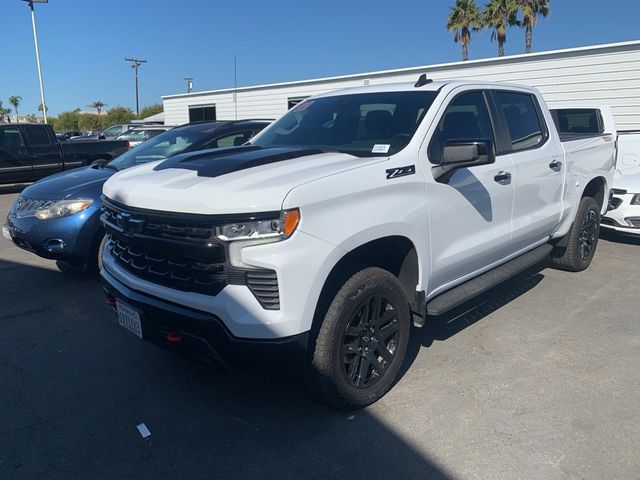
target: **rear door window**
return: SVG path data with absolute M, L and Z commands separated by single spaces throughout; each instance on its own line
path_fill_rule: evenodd
M 535 148 L 543 143 L 546 138 L 546 130 L 538 112 L 537 102 L 531 94 L 516 92 L 494 91 L 493 96 L 498 109 L 502 114 L 508 129 L 512 150 L 517 151 Z
M 24 126 L 29 141 L 32 146 L 47 146 L 52 144 L 47 128 L 43 126 L 33 125 Z

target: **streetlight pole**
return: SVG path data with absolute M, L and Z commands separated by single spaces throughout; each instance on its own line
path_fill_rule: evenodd
M 48 0 L 22 0 L 29 4 L 31 12 L 33 32 L 36 56 L 37 65 L 40 89 L 41 99 L 43 114 L 44 123 L 47 124 L 47 109 L 45 99 L 45 95 L 44 90 L 42 73 L 39 50 L 38 40 L 36 27 L 35 12 L 33 4 L 36 3 L 48 3 Z
M 125 61 L 131 62 L 131 66 L 135 71 L 135 87 L 136 109 L 136 115 L 139 116 L 139 102 L 138 79 L 138 68 L 143 64 L 148 61 L 135 58 L 125 58 Z

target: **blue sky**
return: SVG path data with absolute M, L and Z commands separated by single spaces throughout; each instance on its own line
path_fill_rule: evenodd
M 47 103 L 52 114 L 75 108 L 87 109 L 86 105 L 99 99 L 111 107 L 120 105 L 134 108 L 133 73 L 123 57 L 133 56 L 149 60 L 140 70 L 141 105 L 159 102 L 162 95 L 185 91 L 185 76 L 194 77 L 194 90 L 206 90 L 233 86 L 233 55 L 238 55 L 238 86 L 286 81 L 454 61 L 461 58 L 460 49 L 444 26 L 452 0 L 393 1 L 327 0 L 320 2 L 281 1 L 143 0 L 50 0 L 49 4 L 36 6 Z M 551 0 L 551 15 L 540 22 L 534 33 L 534 50 L 538 51 L 640 39 L 637 24 L 640 13 L 640 3 L 636 0 L 616 0 L 603 7 L 590 0 Z M 0 99 L 7 105 L 8 96 L 19 95 L 23 98 L 20 114 L 35 113 L 40 102 L 30 17 L 27 5 L 19 0 L 0 0 L 0 18 L 3 26 L 0 44 Z M 470 49 L 470 59 L 496 56 L 497 46 L 488 31 L 474 36 Z M 507 54 L 523 53 L 524 32 L 514 28 L 508 32 Z

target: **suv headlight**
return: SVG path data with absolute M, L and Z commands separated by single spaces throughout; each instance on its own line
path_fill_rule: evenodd
M 300 218 L 300 213 L 298 209 L 283 210 L 279 217 L 271 219 L 242 222 L 226 224 L 219 227 L 217 237 L 221 240 L 230 242 L 243 240 L 246 241 L 266 241 L 277 241 L 285 239 L 291 236 L 297 228 Z
M 58 201 L 47 207 L 39 209 L 35 211 L 35 217 L 42 220 L 62 217 L 78 213 L 87 209 L 94 201 L 90 199 L 77 199 L 75 200 L 66 200 Z
M 640 194 L 636 194 L 632 197 L 631 201 L 631 205 L 640 205 Z

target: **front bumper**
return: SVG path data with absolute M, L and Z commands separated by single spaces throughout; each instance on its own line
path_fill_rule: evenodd
M 309 337 L 308 332 L 288 337 L 268 340 L 243 339 L 234 336 L 225 326 L 219 317 L 213 314 L 182 306 L 130 289 L 105 270 L 102 270 L 103 288 L 111 305 L 117 298 L 141 313 L 143 339 L 177 354 L 216 364 L 226 368 L 239 368 L 258 365 L 279 366 L 297 364 L 305 359 Z M 169 334 L 181 337 L 179 342 L 169 340 Z
M 17 246 L 44 258 L 56 260 L 62 260 L 74 263 L 83 262 L 90 256 L 93 242 L 100 227 L 99 220 L 99 207 L 91 207 L 81 213 L 59 218 L 46 220 L 40 220 L 35 217 L 24 217 L 20 218 L 10 212 L 7 218 L 7 222 L 3 227 L 3 235 L 12 241 Z
M 601 224 L 602 227 L 622 233 L 640 235 L 640 205 L 631 205 L 631 201 L 636 194 L 631 193 L 624 194 L 614 194 L 610 205 L 610 209 L 602 219 Z

